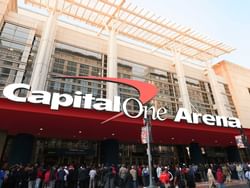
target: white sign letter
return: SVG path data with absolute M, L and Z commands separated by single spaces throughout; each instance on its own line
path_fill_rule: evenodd
M 185 120 L 189 123 L 192 123 L 192 119 L 190 114 L 189 113 L 187 109 L 183 108 L 179 108 L 179 109 L 176 116 L 174 120 L 176 122 L 180 122 L 181 120 Z
M 19 97 L 15 95 L 15 91 L 19 89 L 23 89 L 30 90 L 30 86 L 26 84 L 18 83 L 20 84 L 11 84 L 5 87 L 3 91 L 3 95 L 10 100 L 18 102 L 26 102 L 26 97 Z
M 141 116 L 143 112 L 143 107 L 141 103 L 138 99 L 134 98 L 127 98 L 123 103 L 122 107 L 123 109 L 124 114 L 127 116 L 131 118 L 137 118 Z M 139 110 L 138 114 L 133 116 L 134 115 L 129 114 L 129 113 L 127 109 L 127 104 L 130 100 L 134 100 L 139 106 Z

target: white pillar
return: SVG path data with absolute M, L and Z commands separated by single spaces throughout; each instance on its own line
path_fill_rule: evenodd
M 28 41 L 27 39 L 28 42 L 25 47 L 24 50 L 24 51 L 21 58 L 21 65 L 20 63 L 18 67 L 19 71 L 18 69 L 15 80 L 15 83 L 21 83 L 23 79 L 25 69 L 26 69 L 28 59 L 32 46 L 33 38 L 34 40 L 35 31 L 33 28 L 32 31 L 31 29 L 28 37 Z
M 37 54 L 31 79 L 31 84 L 32 90 L 44 90 L 45 88 L 46 81 L 50 63 L 52 51 L 54 43 L 57 22 L 57 13 L 53 11 L 54 12 L 51 12 L 47 20 L 44 25 L 44 28 L 40 42 Z
M 212 64 L 208 62 L 206 63 L 207 69 L 207 74 L 211 87 L 213 95 L 215 102 L 216 108 L 218 112 L 219 115 L 223 116 L 227 116 L 227 115 L 224 105 L 222 95 L 220 94 L 220 90 L 216 77 L 216 75 L 212 67 Z
M 177 75 L 179 87 L 180 91 L 181 99 L 184 109 L 185 107 L 191 114 L 192 110 L 190 100 L 187 87 L 184 71 L 184 68 L 180 58 L 180 52 L 176 50 L 174 50 L 173 55 L 173 63 L 174 63 Z
M 110 32 L 110 34 L 108 46 L 108 50 L 107 57 L 108 55 L 107 68 L 107 77 L 113 77 L 117 78 L 117 47 L 116 34 L 115 30 L 112 29 Z M 112 83 L 108 82 L 107 83 L 107 98 L 113 100 L 113 98 L 116 94 L 117 96 L 117 84 Z

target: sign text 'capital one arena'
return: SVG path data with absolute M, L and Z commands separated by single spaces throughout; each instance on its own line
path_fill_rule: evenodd
M 32 91 L 31 86 L 23 83 L 17 84 L 11 84 L 5 87 L 3 91 L 4 96 L 10 100 L 17 102 L 27 102 L 31 103 L 40 104 L 50 105 L 50 110 L 59 110 L 60 106 L 64 107 L 68 107 L 90 109 L 94 109 L 100 111 L 123 112 L 127 117 L 132 118 L 138 118 L 142 116 L 147 119 L 147 115 L 151 112 L 152 120 L 157 120 L 164 121 L 168 112 L 167 107 L 162 107 L 157 109 L 153 106 L 148 106 L 144 104 L 153 98 L 157 92 L 157 89 L 153 85 L 146 83 L 132 80 L 113 78 L 85 77 L 82 77 L 79 79 L 86 79 L 103 80 L 110 81 L 118 83 L 122 83 L 133 87 L 139 91 L 140 95 L 139 99 L 132 97 L 126 99 L 122 103 L 120 96 L 114 96 L 113 100 L 104 98 L 96 98 L 91 94 L 87 94 L 83 95 L 81 91 L 76 91 L 73 96 L 68 94 L 55 93 L 51 93 L 47 91 Z M 208 114 L 193 113 L 189 113 L 187 109 L 180 107 L 174 119 L 175 122 L 179 122 L 183 120 L 188 123 L 197 124 L 201 122 L 207 125 L 213 126 L 226 127 L 237 128 L 241 128 L 241 124 L 239 119 L 234 117 L 215 116 Z M 138 112 L 132 114 L 127 110 L 127 104 L 132 101 L 139 106 Z M 155 91 L 150 93 L 149 91 L 149 95 L 153 93 L 153 96 L 148 96 L 142 90 L 145 85 L 146 84 L 151 87 L 151 91 L 155 89 Z M 15 92 L 19 90 L 25 90 L 29 91 L 29 95 L 26 97 L 17 96 Z M 78 79 L 80 77 L 69 77 Z

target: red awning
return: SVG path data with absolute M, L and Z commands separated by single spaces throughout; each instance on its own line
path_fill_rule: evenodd
M 140 133 L 143 122 L 142 118 L 137 119 L 133 119 L 123 116 L 106 123 L 105 125 L 100 123 L 116 114 L 115 113 L 109 112 L 103 112 L 92 110 L 69 108 L 61 108 L 57 111 L 53 111 L 46 105 L 26 103 L 17 103 L 1 98 L 0 101 L 0 129 L 8 131 L 8 134 L 13 135 L 20 133 L 28 133 L 39 137 L 92 140 L 102 140 L 110 138 L 120 140 L 118 141 L 129 143 L 140 143 Z M 225 128 L 205 125 L 203 124 L 189 124 L 184 122 L 178 123 L 174 122 L 171 120 L 167 120 L 163 122 L 159 121 L 152 121 L 152 127 L 153 139 L 155 143 L 164 144 L 188 144 L 193 141 L 199 143 L 203 146 L 225 146 L 236 145 L 234 136 L 240 134 L 240 130 L 233 128 Z M 243 129 L 249 138 L 250 133 L 250 129 Z

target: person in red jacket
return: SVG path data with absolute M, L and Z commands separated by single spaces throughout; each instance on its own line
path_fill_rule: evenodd
M 224 176 L 222 172 L 222 169 L 219 167 L 217 170 L 216 175 L 216 179 L 218 183 L 218 187 L 220 188 L 224 188 L 225 187 L 224 184 Z
M 170 172 L 169 173 L 167 168 L 164 168 L 159 178 L 159 179 L 161 183 L 161 187 L 168 188 L 170 185 L 170 181 L 172 178 L 172 176 Z

